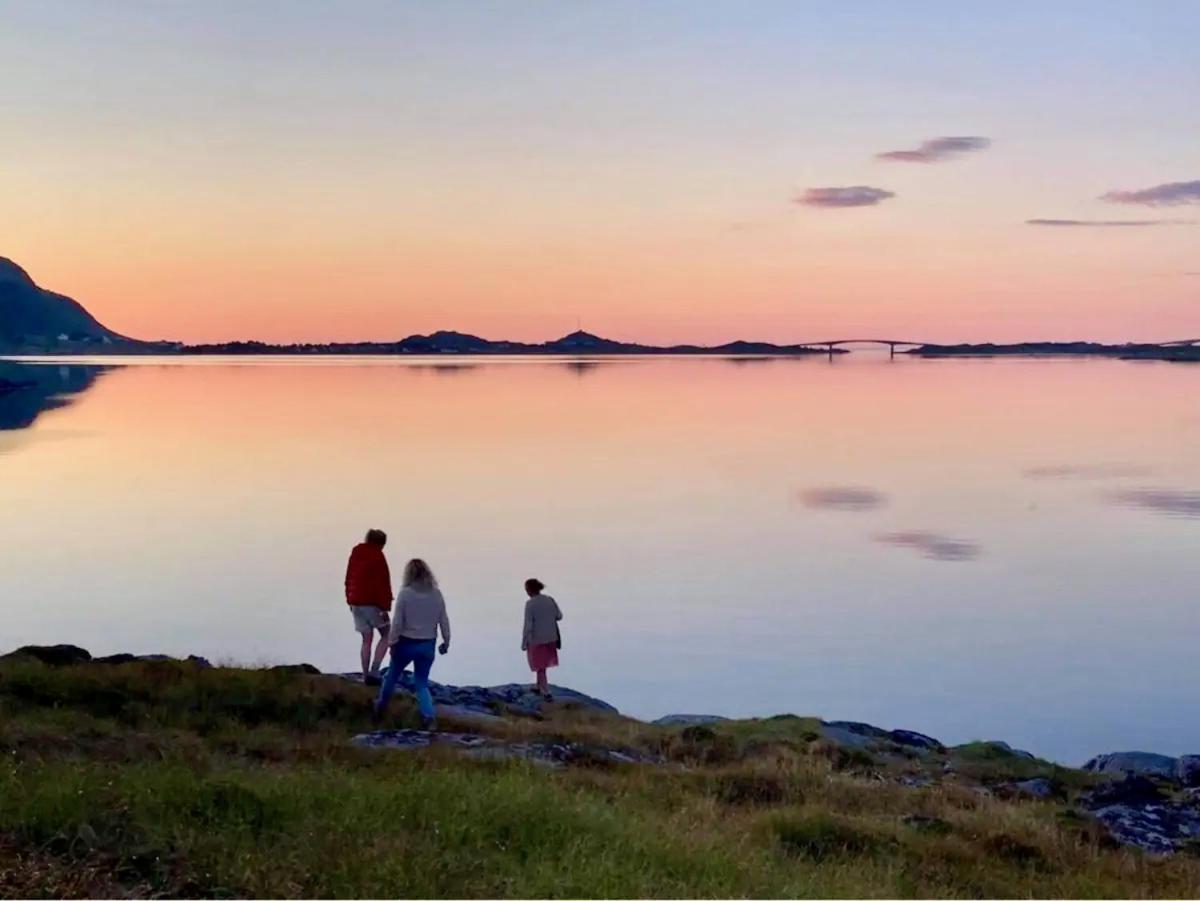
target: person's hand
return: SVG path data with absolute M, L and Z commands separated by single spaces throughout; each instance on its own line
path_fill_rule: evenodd
M 526 643 L 522 643 L 521 648 L 522 651 L 527 651 L 528 649 L 528 644 Z
M 444 655 L 448 653 L 449 647 L 449 642 L 447 641 L 441 644 L 438 649 L 439 654 Z

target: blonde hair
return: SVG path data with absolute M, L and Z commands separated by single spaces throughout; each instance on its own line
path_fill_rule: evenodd
M 403 587 L 414 587 L 428 590 L 437 587 L 437 581 L 431 569 L 426 562 L 418 558 L 414 558 L 407 563 L 404 569 L 402 583 Z

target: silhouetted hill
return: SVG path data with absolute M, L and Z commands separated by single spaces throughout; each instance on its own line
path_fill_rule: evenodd
M 659 346 L 616 341 L 579 330 L 558 339 L 540 343 L 529 343 L 501 340 L 495 341 L 454 331 L 438 331 L 428 335 L 413 335 L 394 342 L 357 342 L 289 344 L 282 345 L 251 341 L 185 346 L 179 349 L 184 353 L 199 354 L 397 354 L 428 355 L 444 354 L 475 355 L 671 355 L 719 354 L 730 355 L 827 355 L 829 350 L 804 346 L 738 341 L 716 347 L 689 345 Z M 832 353 L 846 353 L 841 348 Z
M 77 351 L 82 349 L 111 350 L 140 344 L 105 327 L 74 299 L 39 287 L 23 268 L 7 258 L 0 257 L 0 350 L 15 352 Z

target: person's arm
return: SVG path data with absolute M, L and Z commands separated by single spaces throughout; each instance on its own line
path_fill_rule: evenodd
M 350 595 L 351 575 L 354 569 L 355 557 L 353 552 L 350 553 L 347 564 L 344 582 L 347 603 L 350 599 Z
M 407 601 L 405 590 L 401 589 L 396 599 L 391 620 L 388 641 L 388 645 L 395 645 L 400 638 L 403 625 L 404 614 Z
M 394 596 L 392 590 L 392 585 L 390 577 L 390 568 L 386 558 L 381 556 L 381 587 L 385 590 L 380 593 L 390 599 Z
M 528 650 L 533 627 L 533 618 L 532 603 L 528 600 L 525 605 L 521 650 Z
M 555 599 L 554 603 L 555 615 L 556 621 L 560 621 L 564 618 L 560 608 Z
M 444 598 L 440 598 L 440 610 L 438 626 L 441 630 L 442 640 L 439 650 L 441 654 L 447 653 L 450 643 L 451 632 L 450 631 L 450 624 Z

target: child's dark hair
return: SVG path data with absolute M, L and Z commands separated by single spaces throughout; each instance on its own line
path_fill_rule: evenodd
M 530 578 L 525 581 L 524 586 L 528 594 L 533 595 L 540 593 L 545 587 L 541 581 L 535 578 Z
M 381 547 L 385 546 L 387 541 L 387 536 L 385 532 L 379 529 L 373 528 L 368 530 L 365 537 L 365 542 Z

